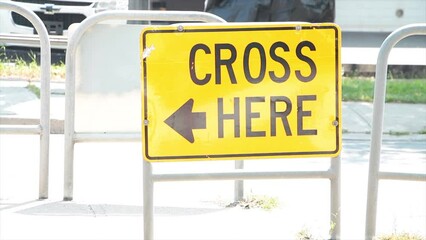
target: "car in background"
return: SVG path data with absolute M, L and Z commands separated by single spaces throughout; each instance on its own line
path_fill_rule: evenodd
M 14 3 L 32 11 L 42 20 L 48 32 L 52 39 L 59 39 L 58 42 L 60 43 L 62 38 L 64 43 L 66 43 L 66 39 L 69 27 L 74 23 L 79 23 L 88 17 L 100 12 L 107 10 L 122 10 L 127 9 L 128 0 L 0 0 Z M 36 34 L 34 27 L 26 18 L 17 13 L 0 9 L 0 35 L 12 36 L 15 35 L 27 36 Z M 7 43 L 3 43 L 2 51 L 6 52 L 0 55 L 12 58 L 16 55 L 23 55 L 19 56 L 25 60 L 29 51 L 37 52 L 37 44 L 27 44 Z M 58 44 L 52 44 L 52 59 L 55 63 L 57 56 L 63 60 L 66 44 Z M 0 47 L 2 44 L 0 41 Z
M 71 24 L 82 22 L 85 18 L 102 11 L 116 9 L 127 9 L 127 1 L 123 0 L 41 0 L 2 0 L 14 3 L 32 11 L 43 21 L 50 35 L 67 35 L 68 29 Z M 35 33 L 32 24 L 25 18 L 15 12 L 7 11 L 0 11 L 0 33 L 21 34 L 31 34 Z

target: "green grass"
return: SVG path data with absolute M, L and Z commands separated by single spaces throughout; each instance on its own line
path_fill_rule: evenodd
M 31 60 L 29 63 L 18 57 L 15 59 L 4 59 L 4 55 L 3 51 L 4 47 L 0 46 L 0 55 L 3 59 L 0 62 L 0 78 L 17 79 L 22 79 L 30 81 L 33 80 L 39 80 L 41 71 L 40 67 L 37 63 L 35 54 L 31 52 L 28 54 Z M 61 81 L 65 81 L 65 64 L 63 63 L 51 65 L 51 80 Z
M 426 103 L 426 79 L 403 79 L 399 80 L 391 79 L 387 81 L 386 102 L 409 103 Z M 374 78 L 355 78 L 344 77 L 342 81 L 342 97 L 343 101 L 355 101 L 372 102 L 374 93 Z M 0 61 L 0 78 L 19 79 L 23 79 L 31 81 L 40 79 L 40 68 L 36 63 L 34 55 L 30 56 L 33 60 L 28 63 L 20 59 L 12 61 Z M 58 81 L 65 81 L 65 64 L 51 65 L 51 79 Z
M 426 103 L 426 79 L 406 79 L 402 80 L 387 80 L 386 98 L 386 102 L 411 103 Z M 372 102 L 374 93 L 374 79 L 350 78 L 343 78 L 342 85 L 342 95 L 343 101 L 359 101 Z

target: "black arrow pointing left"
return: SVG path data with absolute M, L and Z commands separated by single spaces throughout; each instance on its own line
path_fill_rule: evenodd
M 206 112 L 192 112 L 194 101 L 193 99 L 190 99 L 184 104 L 170 116 L 164 122 L 182 136 L 191 143 L 194 143 L 193 129 L 206 129 Z

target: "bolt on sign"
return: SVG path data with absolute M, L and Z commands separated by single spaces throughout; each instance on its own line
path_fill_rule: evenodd
M 148 161 L 167 161 L 300 157 L 332 157 L 339 154 L 341 147 L 341 61 L 340 57 L 341 35 L 339 27 L 334 24 L 301 24 L 271 23 L 269 24 L 233 24 L 211 25 L 196 24 L 168 26 L 151 26 L 144 29 L 141 34 L 142 82 L 142 133 L 144 156 Z

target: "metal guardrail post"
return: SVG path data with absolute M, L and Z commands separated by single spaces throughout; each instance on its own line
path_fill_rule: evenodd
M 149 162 L 144 160 L 143 163 L 143 190 L 144 188 L 143 195 L 144 193 L 143 202 L 144 225 L 144 240 L 150 240 L 154 239 L 154 226 L 153 222 L 154 216 L 154 183 L 152 173 L 152 164 Z
M 376 65 L 376 76 L 374 97 L 373 110 L 373 120 L 370 158 L 369 163 L 369 169 L 366 218 L 365 235 L 365 239 L 370 240 L 375 236 L 376 232 L 377 202 L 378 198 L 378 187 L 380 178 L 387 179 L 418 180 L 426 182 L 426 175 L 419 176 L 419 174 L 410 174 L 394 173 L 390 174 L 384 173 L 380 173 L 380 160 L 382 140 L 384 116 L 384 110 L 386 90 L 386 84 L 388 59 L 391 49 L 401 40 L 409 36 L 416 35 L 426 35 L 426 24 L 412 24 L 400 28 L 396 30 L 387 37 L 381 46 Z
M 33 12 L 17 5 L 11 2 L 0 2 L 0 9 L 6 9 L 18 13 L 30 21 L 39 34 L 41 49 L 41 83 L 40 100 L 41 104 L 40 115 L 40 125 L 35 128 L 40 135 L 40 158 L 39 181 L 39 199 L 44 199 L 48 198 L 48 187 L 49 165 L 49 149 L 50 127 L 50 70 L 51 60 L 50 43 L 48 33 L 43 23 L 37 15 Z M 19 133 L 34 134 L 34 129 L 19 130 L 15 127 L 16 131 L 7 131 L 8 129 L 4 132 L 12 134 Z
M 332 172 L 332 176 L 330 179 L 330 222 L 331 236 L 330 236 L 332 240 L 340 239 L 341 229 L 341 155 L 338 156 L 331 159 L 331 164 L 330 171 Z

